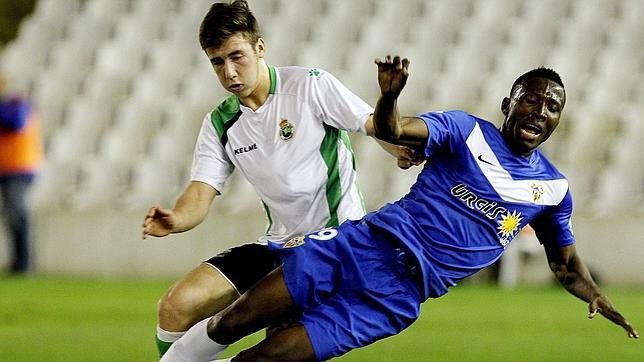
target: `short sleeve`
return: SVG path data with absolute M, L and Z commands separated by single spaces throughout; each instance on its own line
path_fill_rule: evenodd
M 554 242 L 557 246 L 562 247 L 574 244 L 575 240 L 571 221 L 573 209 L 573 203 L 570 191 L 568 191 L 561 202 L 558 205 L 549 207 L 545 212 L 532 222 L 530 224 L 535 231 L 537 237 L 542 244 L 546 241 Z
M 356 132 L 366 133 L 364 125 L 368 118 L 373 112 L 373 108 L 359 97 L 350 91 L 347 87 L 331 74 L 322 70 L 315 69 L 311 69 L 309 73 L 311 88 L 312 101 L 323 117 L 323 122 L 328 125 L 338 129 Z
M 219 139 L 213 126 L 210 120 L 210 112 L 204 119 L 195 147 L 191 172 L 191 180 L 207 183 L 221 193 L 223 189 L 225 182 L 234 170 L 234 166 L 226 154 L 224 147 Z
M 424 153 L 426 157 L 430 157 L 437 152 L 450 152 L 455 150 L 458 144 L 464 142 L 468 135 L 474 127 L 476 122 L 474 118 L 465 112 L 459 111 L 449 111 L 445 112 L 431 112 L 419 115 L 418 117 L 425 122 L 429 131 L 429 135 Z

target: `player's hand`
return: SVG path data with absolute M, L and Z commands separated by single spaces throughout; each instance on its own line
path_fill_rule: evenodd
M 608 299 L 604 296 L 599 296 L 592 300 L 589 304 L 589 313 L 588 318 L 590 319 L 594 318 L 597 313 L 599 313 L 616 324 L 622 326 L 627 332 L 629 338 L 639 338 L 639 334 L 631 325 L 613 306 Z
M 397 163 L 398 167 L 404 170 L 409 168 L 413 166 L 417 166 L 423 163 L 424 159 L 416 152 L 412 149 L 408 147 L 404 146 L 398 146 L 398 156 Z
M 143 223 L 142 238 L 145 239 L 149 236 L 163 237 L 171 233 L 176 225 L 177 222 L 175 213 L 170 209 L 166 209 L 158 207 L 151 207 L 146 215 Z
M 401 58 L 398 56 L 387 55 L 382 61 L 380 58 L 375 59 L 375 63 L 378 67 L 378 80 L 382 95 L 390 95 L 396 97 L 400 94 L 405 85 L 409 75 L 408 69 L 410 61 L 406 58 Z

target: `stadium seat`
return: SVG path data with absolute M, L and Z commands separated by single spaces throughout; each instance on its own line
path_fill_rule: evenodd
M 133 80 L 133 86 L 130 99 L 147 103 L 155 103 L 158 107 L 163 107 L 164 103 L 177 95 L 179 79 L 178 81 L 179 75 L 169 74 L 165 72 L 156 71 L 152 71 L 142 73 Z
M 268 19 L 267 22 L 271 21 L 270 19 L 276 15 L 281 11 L 283 6 L 287 6 L 287 4 L 282 4 L 282 1 L 278 0 L 248 0 L 249 5 L 255 15 L 257 19 Z M 202 14 L 202 18 L 205 14 L 205 10 Z
M 181 85 L 180 89 L 179 98 L 188 106 L 183 110 L 189 112 L 196 111 L 201 113 L 200 120 L 205 113 L 218 105 L 230 95 L 221 86 L 217 77 L 204 56 L 202 60 L 198 62 L 199 66 L 194 66 L 191 73 L 186 76 Z
M 528 0 L 526 1 L 522 1 L 521 18 L 521 22 L 536 23 L 540 23 L 544 25 L 541 31 L 548 31 L 548 25 L 552 26 L 556 24 L 564 21 L 571 11 L 570 6 L 571 1 L 567 0 L 550 0 L 532 1 Z M 539 33 L 535 34 L 532 32 L 522 31 L 516 33 L 529 33 L 535 35 L 539 35 Z
M 85 4 L 81 15 L 94 19 L 116 19 L 118 16 L 127 12 L 130 0 L 112 0 L 108 1 L 100 0 L 85 0 Z
M 52 136 L 50 149 L 47 157 L 60 164 L 80 164 L 86 156 L 96 152 L 97 142 L 105 125 L 109 122 L 110 112 L 108 105 L 99 101 L 88 97 L 77 99 L 69 105 L 67 115 L 62 128 L 58 129 Z
M 132 100 L 121 103 L 115 114 L 115 122 L 105 133 L 99 150 L 100 156 L 111 162 L 118 163 L 123 163 L 134 157 L 142 157 L 146 152 L 149 142 L 157 130 L 157 126 L 161 121 L 161 110 L 156 104 L 138 100 Z
M 77 181 L 78 169 L 79 165 L 59 164 L 52 160 L 47 160 L 43 166 L 39 169 L 39 176 L 35 179 L 34 184 L 28 196 L 28 204 L 30 209 L 45 212 L 55 212 L 60 209 L 68 207 L 68 200 L 75 192 L 75 186 Z
M 631 212 L 641 203 L 644 190 L 644 174 L 643 159 L 639 152 L 633 152 L 633 150 L 638 148 L 641 140 L 628 137 L 628 141 L 618 143 L 613 150 L 614 161 L 603 170 L 598 179 L 597 195 L 592 206 L 595 216 L 602 217 Z
M 295 17 L 291 18 L 287 18 L 282 22 L 273 22 L 263 27 L 263 35 L 265 39 L 267 51 L 266 56 L 266 60 L 270 63 L 277 66 L 284 65 L 292 65 L 296 54 L 300 47 L 311 38 L 312 30 L 314 26 L 314 21 L 308 18 L 300 17 Z
M 35 83 L 33 96 L 33 100 L 39 113 L 43 118 L 43 137 L 48 138 L 58 127 L 62 126 L 66 109 L 76 95 L 74 87 L 77 80 L 69 78 L 67 74 L 59 72 L 53 72 L 51 73 L 43 74 L 39 76 Z M 70 86 L 61 87 L 61 84 L 67 84 Z
M 342 0 L 328 0 L 328 7 L 327 18 L 336 18 L 346 20 L 354 19 L 355 20 L 365 19 L 370 17 L 375 14 L 376 4 L 377 0 L 354 0 L 350 1 Z
M 501 23 L 508 21 L 519 16 L 521 1 L 493 0 L 487 0 L 485 1 L 477 1 L 473 2 L 473 9 L 472 20 L 476 19 L 478 21 L 484 24 Z
M 373 210 L 383 204 L 386 200 L 390 201 L 388 192 L 391 180 L 391 174 L 396 168 L 396 160 L 390 155 L 371 137 L 355 136 L 352 135 L 352 142 L 356 160 L 356 167 L 360 189 L 364 196 L 366 205 L 369 210 Z
M 103 159 L 95 157 L 87 157 L 81 164 L 79 170 L 79 180 L 76 187 L 77 191 L 70 196 L 69 203 L 69 207 L 75 210 L 84 211 L 102 209 L 113 209 L 117 206 L 116 201 L 123 192 L 127 181 L 128 169 L 127 165 L 121 164 L 115 164 Z
M 35 9 L 35 16 L 44 19 L 64 24 L 68 19 L 78 13 L 81 7 L 81 0 L 39 0 Z
M 328 11 L 328 0 L 317 0 L 297 1 L 281 0 L 279 16 L 288 20 L 286 21 L 297 19 L 305 19 L 312 22 L 325 16 Z
M 582 1 L 573 1 L 571 4 L 571 17 L 576 21 L 588 24 L 610 24 L 618 18 L 619 14 L 619 6 L 620 1 L 588 0 Z
M 118 205 L 130 210 L 140 209 L 144 210 L 153 205 L 172 205 L 174 199 L 181 191 L 181 187 L 185 186 L 187 175 L 182 174 L 180 171 L 184 165 L 170 162 L 156 158 L 143 158 L 133 164 L 131 171 L 131 180 L 130 185 L 119 200 Z

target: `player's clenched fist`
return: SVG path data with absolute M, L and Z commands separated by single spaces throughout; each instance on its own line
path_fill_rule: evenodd
M 145 217 L 142 227 L 143 227 L 142 238 L 144 239 L 150 236 L 162 237 L 171 233 L 176 225 L 176 215 L 171 209 L 167 209 L 156 207 L 151 207 Z
M 378 58 L 374 61 L 378 67 L 378 80 L 382 94 L 387 95 L 398 96 L 404 87 L 409 75 L 408 69 L 410 61 L 406 58 L 400 58 L 400 56 L 394 56 L 388 55 L 382 60 Z

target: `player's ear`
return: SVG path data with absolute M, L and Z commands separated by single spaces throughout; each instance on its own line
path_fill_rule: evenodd
M 255 46 L 255 51 L 259 58 L 264 58 L 265 48 L 265 46 L 264 39 L 260 37 L 257 42 Z
M 501 106 L 501 110 L 504 115 L 507 116 L 509 112 L 510 99 L 507 97 L 505 97 L 502 102 Z

